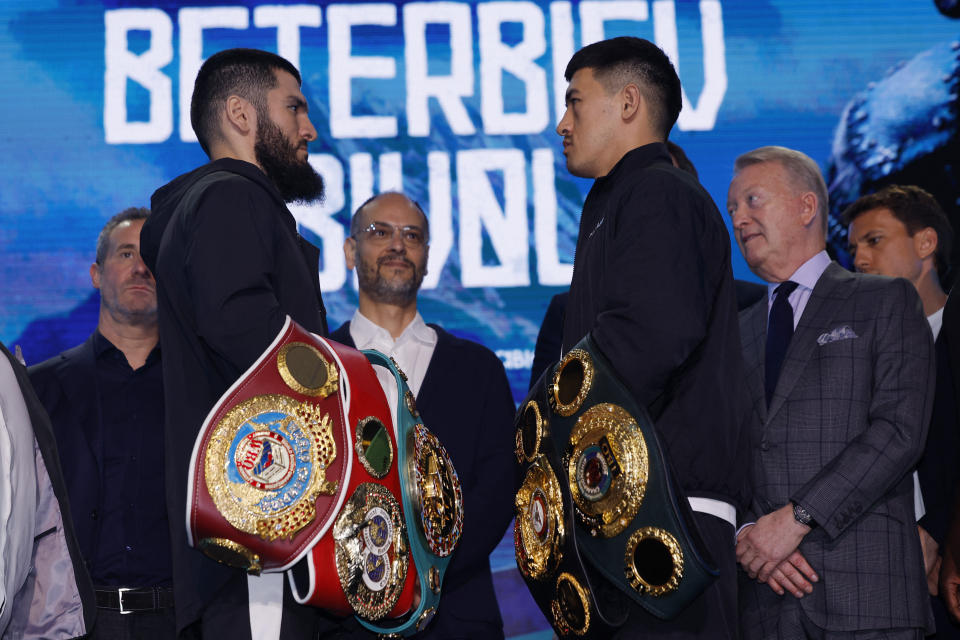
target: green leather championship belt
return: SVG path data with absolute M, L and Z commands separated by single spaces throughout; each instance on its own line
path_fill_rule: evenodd
M 625 621 L 635 605 L 662 619 L 674 618 L 718 576 L 696 529 L 688 504 L 673 481 L 668 463 L 647 410 L 638 404 L 588 335 L 542 376 L 519 409 L 516 420 L 516 455 L 525 475 L 515 500 L 516 515 L 514 537 L 517 564 L 536 602 L 560 637 L 609 638 Z

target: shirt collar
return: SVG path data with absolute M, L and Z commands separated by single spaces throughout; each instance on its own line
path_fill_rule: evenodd
M 97 360 L 105 354 L 115 351 L 119 352 L 119 350 L 110 340 L 105 337 L 96 329 L 93 335 L 93 343 L 94 355 Z M 148 356 L 145 364 L 152 364 L 160 355 L 160 342 L 158 341 Z
M 366 317 L 357 308 L 351 320 L 351 332 L 354 336 L 358 348 L 364 348 L 375 343 L 391 345 L 402 344 L 412 340 L 426 344 L 433 344 L 433 332 L 418 312 L 396 340 L 392 336 L 389 332 Z
M 614 166 L 607 175 L 596 179 L 600 182 L 613 177 L 625 167 L 636 168 L 642 168 L 653 164 L 657 162 L 664 162 L 672 165 L 671 159 L 665 143 L 655 142 L 635 148 L 626 153 Z
M 117 350 L 117 348 L 106 338 L 97 330 L 94 331 L 93 342 L 94 353 L 97 358 L 112 350 Z
M 822 250 L 802 264 L 787 280 L 795 282 L 800 286 L 810 290 L 812 290 L 823 273 L 830 264 L 831 260 L 826 250 Z M 768 289 L 768 299 L 772 300 L 775 289 L 782 283 L 778 282 L 767 283 Z
M 942 327 L 944 306 L 942 307 L 927 317 L 928 323 L 929 323 L 935 340 L 938 338 L 940 331 Z

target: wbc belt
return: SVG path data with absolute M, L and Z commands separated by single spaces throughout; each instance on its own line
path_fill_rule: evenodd
M 377 352 L 362 352 L 311 334 L 289 319 L 268 349 L 219 400 L 206 419 L 194 447 L 189 480 L 187 531 L 191 544 L 218 561 L 253 573 L 286 571 L 295 599 L 342 616 L 354 613 L 360 622 L 378 631 L 372 622 L 386 618 L 398 619 L 380 632 L 407 635 L 424 626 L 436 609 L 443 571 L 462 527 L 462 502 L 458 479 L 444 449 L 424 427 L 407 419 L 417 410 L 393 363 Z M 410 402 L 405 414 L 398 409 L 403 437 L 398 441 L 394 418 L 370 361 L 390 367 Z M 441 496 L 442 529 L 435 528 L 433 557 L 424 555 L 423 521 L 437 511 L 434 496 Z M 412 604 L 418 587 L 422 596 L 416 609 Z
M 719 575 L 705 551 L 686 502 L 678 492 L 652 422 L 645 408 L 636 402 L 588 335 L 541 377 L 519 409 L 516 421 L 516 456 L 526 475 L 515 499 L 516 516 L 514 533 L 516 562 L 534 598 L 560 637 L 607 638 L 626 621 L 632 607 L 639 606 L 663 620 L 675 617 Z
M 358 617 L 359 624 L 376 633 L 409 635 L 423 629 L 437 612 L 444 575 L 460 537 L 463 524 L 463 502 L 460 482 L 447 451 L 436 437 L 424 426 L 412 394 L 406 383 L 406 377 L 393 360 L 376 351 L 363 351 L 371 363 L 389 369 L 397 386 L 397 404 L 394 415 L 397 427 L 398 467 L 403 495 L 404 517 L 411 551 L 418 575 L 420 600 L 416 608 L 401 620 L 373 624 Z

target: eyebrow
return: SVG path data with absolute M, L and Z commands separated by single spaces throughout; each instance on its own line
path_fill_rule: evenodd
M 126 243 L 116 247 L 116 251 L 118 252 L 122 250 L 129 249 L 137 250 L 137 248 L 135 244 L 131 243 Z
M 309 106 L 307 102 L 301 97 L 297 95 L 290 95 L 288 99 L 296 106 L 303 109 L 308 112 L 309 110 Z
M 565 96 L 565 102 L 570 100 L 571 96 L 576 93 L 579 93 L 579 89 L 571 88 L 566 91 Z

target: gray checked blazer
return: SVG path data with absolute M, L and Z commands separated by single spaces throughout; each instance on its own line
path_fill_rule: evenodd
M 913 627 L 933 629 L 913 506 L 911 470 L 922 453 L 931 409 L 935 369 L 932 336 L 914 287 L 906 280 L 850 273 L 832 262 L 815 285 L 789 346 L 770 408 L 766 406 L 764 387 L 765 344 L 768 307 L 767 296 L 739 314 L 749 407 L 748 420 L 753 449 L 751 477 L 754 491 L 749 516 L 751 521 L 792 501 L 805 506 L 819 525 L 806 536 L 799 549 L 821 579 L 800 602 L 803 612 L 817 627 L 835 631 Z M 792 595 L 777 596 L 768 586 L 749 579 L 741 572 L 741 621 L 744 638 L 776 637 L 781 603 Z

